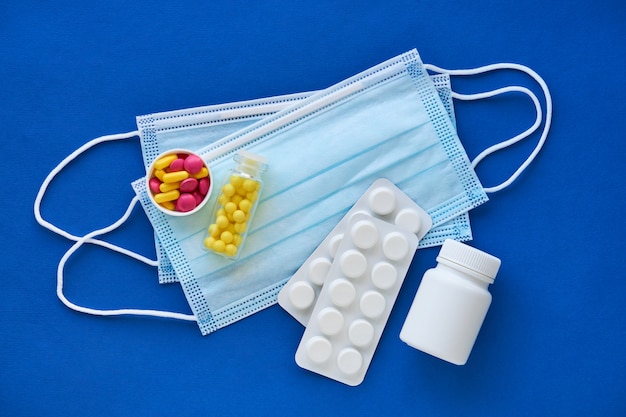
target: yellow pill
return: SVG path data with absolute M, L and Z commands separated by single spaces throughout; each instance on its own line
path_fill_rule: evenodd
M 171 201 L 167 201 L 159 204 L 161 205 L 161 206 L 169 210 L 175 210 L 176 205 L 175 204 L 175 203 Z
M 229 202 L 224 205 L 224 209 L 226 213 L 233 213 L 237 208 L 237 204 L 236 204 L 233 202 Z
M 247 193 L 246 196 L 249 201 L 253 203 L 257 200 L 258 196 L 258 191 L 254 191 Z
M 208 169 L 206 167 L 202 167 L 202 168 L 198 173 L 194 174 L 193 174 L 190 176 L 196 179 L 201 179 L 207 177 L 208 177 L 209 173 Z
M 231 199 L 227 196 L 223 194 L 220 194 L 219 198 L 218 196 L 218 201 L 220 205 L 225 206 L 230 200 Z
M 221 233 L 220 238 L 225 244 L 229 244 L 232 243 L 233 239 L 233 235 L 232 233 L 228 231 L 225 231 Z
M 238 250 L 236 246 L 232 244 L 227 244 L 225 248 L 225 253 L 227 256 L 232 257 L 236 255 Z
M 247 228 L 247 223 L 236 223 L 234 226 L 235 231 L 240 234 L 245 232 Z
M 224 208 L 219 208 L 221 209 L 218 209 L 216 213 L 216 217 L 222 215 L 226 216 L 225 215 L 227 214 Z
M 230 197 L 234 195 L 235 193 L 235 188 L 231 185 L 233 184 L 225 184 L 222 189 L 222 192 L 225 196 Z
M 177 155 L 175 154 L 170 154 L 172 155 L 167 155 L 157 160 L 154 164 L 154 168 L 157 170 L 162 170 L 169 166 L 173 161 L 177 159 Z
M 250 211 L 252 207 L 252 203 L 247 199 L 243 199 L 238 205 L 239 209 L 246 213 Z
M 240 210 L 236 210 L 233 214 L 233 219 L 238 223 L 243 223 L 246 219 L 246 214 L 244 211 Z
M 227 217 L 222 215 L 223 216 L 218 216 L 216 219 L 216 223 L 219 228 L 224 229 L 228 226 L 230 222 L 229 221 Z
M 207 249 L 212 249 L 212 247 L 215 241 L 216 241 L 214 237 L 210 236 L 204 239 L 204 244 Z
M 240 234 L 236 233 L 234 234 L 233 235 L 233 239 L 232 244 L 233 244 L 238 247 L 241 243 L 242 241 L 242 237 Z
M 219 240 L 215 240 L 212 245 L 212 249 L 217 252 L 221 253 L 224 252 L 226 245 L 223 241 Z
M 161 170 L 155 170 L 154 175 L 156 177 L 161 181 L 163 181 L 163 176 L 165 173 L 165 171 Z
M 227 231 L 234 234 L 235 232 L 236 234 L 235 225 L 237 223 L 231 223 L 226 227 L 226 231 Z
M 230 179 L 230 183 L 236 188 L 242 187 L 244 179 L 240 176 L 236 175 L 231 175 Z
M 232 196 L 230 201 L 231 201 L 237 205 L 243 200 L 243 197 L 237 194 Z
M 259 183 L 256 181 L 250 179 L 246 179 L 243 184 L 243 188 L 248 192 L 256 191 L 258 188 Z
M 173 201 L 179 198 L 180 194 L 181 193 L 177 190 L 172 190 L 167 192 L 154 195 L 154 200 L 158 203 L 162 203 L 170 201 Z
M 188 172 L 183 170 L 184 171 L 180 171 L 165 173 L 162 180 L 165 183 L 170 183 L 179 182 L 188 178 L 189 177 L 189 173 Z
M 242 198 L 246 197 L 247 191 L 243 186 L 240 187 L 236 189 L 236 194 Z
M 160 191 L 164 193 L 172 190 L 176 190 L 179 189 L 180 185 L 180 182 L 170 183 L 162 182 L 159 187 Z
M 232 213 L 227 213 L 226 217 L 227 217 L 230 223 L 236 223 Z
M 218 225 L 216 224 L 211 224 L 208 228 L 208 232 L 212 237 L 216 238 L 218 237 L 220 233 L 220 229 Z

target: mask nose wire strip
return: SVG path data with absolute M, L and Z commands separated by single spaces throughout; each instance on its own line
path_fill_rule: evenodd
M 37 221 L 41 226 L 72 241 L 77 241 L 81 238 L 70 233 L 58 227 L 44 219 L 41 214 L 41 202 L 49 185 L 57 174 L 61 171 L 72 161 L 85 151 L 101 143 L 117 140 L 128 139 L 139 135 L 139 131 L 132 131 L 132 132 L 102 136 L 92 140 L 84 144 L 69 155 L 50 172 L 42 184 L 37 194 L 34 204 L 34 214 Z M 158 261 L 150 259 L 141 255 L 105 241 L 94 239 L 88 239 L 85 243 L 95 244 L 125 255 L 151 266 L 158 266 Z
M 88 308 L 76 305 L 68 300 L 63 293 L 64 275 L 64 268 L 66 263 L 72 254 L 78 250 L 82 245 L 94 237 L 107 233 L 115 229 L 125 222 L 131 214 L 140 197 L 134 197 L 123 216 L 118 220 L 112 224 L 103 228 L 93 231 L 78 239 L 66 252 L 59 263 L 57 270 L 57 296 L 67 307 L 76 311 L 93 315 L 107 316 L 116 315 L 127 315 L 150 316 L 169 318 L 191 321 L 196 321 L 196 316 L 179 313 L 155 310 L 127 309 L 105 310 L 100 310 Z
M 500 70 L 515 70 L 523 72 L 533 78 L 541 88 L 545 97 L 546 115 L 543 130 L 537 144 L 529 156 L 513 174 L 505 181 L 499 185 L 493 187 L 485 188 L 485 192 L 492 193 L 499 191 L 511 185 L 535 158 L 542 148 L 547 138 L 551 125 L 553 105 L 551 95 L 548 87 L 544 80 L 535 71 L 528 67 L 520 64 L 510 63 L 498 63 L 472 69 L 450 70 L 441 68 L 431 64 L 425 64 L 424 68 L 432 72 L 449 74 L 453 76 L 457 75 L 462 76 L 475 75 L 491 71 Z M 525 135 L 530 129 L 525 132 L 513 138 L 492 146 L 480 154 L 472 163 L 474 167 L 486 156 L 513 144 L 526 137 Z M 536 98 L 534 95 L 530 95 L 531 99 Z

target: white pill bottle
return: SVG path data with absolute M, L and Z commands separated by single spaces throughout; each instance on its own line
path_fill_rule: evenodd
M 437 266 L 427 271 L 424 275 L 400 334 L 400 339 L 409 345 L 424 352 L 457 365 L 462 365 L 466 363 L 493 298 L 487 288 L 493 283 L 501 263 L 500 259 L 462 243 L 449 239 L 444 242 L 437 258 Z

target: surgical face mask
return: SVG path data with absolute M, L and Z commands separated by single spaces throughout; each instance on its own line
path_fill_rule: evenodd
M 211 143 L 300 101 L 312 95 L 312 92 L 302 93 L 213 106 L 208 106 L 141 116 L 137 118 L 144 162 L 146 171 L 157 156 L 172 149 L 181 148 L 196 150 Z M 420 247 L 440 246 L 446 239 L 465 241 L 472 239 L 470 223 L 468 213 L 464 213 L 434 228 L 420 241 Z M 431 78 L 439 96 L 453 125 L 456 124 L 452 99 L 449 75 L 433 75 Z M 155 236 L 158 262 L 158 277 L 160 283 L 169 283 L 178 281 L 175 271 L 166 253 L 157 236 Z
M 203 251 L 202 243 L 209 216 L 208 209 L 184 218 L 167 216 L 150 203 L 143 179 L 134 182 L 133 186 L 175 270 L 203 334 L 211 332 L 275 303 L 278 292 L 291 275 L 374 180 L 386 176 L 429 213 L 436 227 L 485 202 L 487 197 L 471 166 L 442 103 L 416 52 L 411 51 L 379 65 L 325 90 L 316 93 L 296 104 L 197 151 L 209 165 L 215 178 L 223 178 L 231 166 L 231 156 L 242 148 L 267 158 L 269 168 L 264 175 L 265 189 L 245 245 L 236 263 Z M 168 132 L 185 135 L 184 129 Z
M 470 166 L 449 119 L 443 117 L 443 104 L 437 98 L 416 52 L 412 51 L 382 64 L 344 82 L 304 99 L 308 94 L 294 96 L 299 102 L 204 149 L 203 154 L 217 172 L 222 171 L 229 154 L 244 146 L 280 161 L 282 142 L 302 141 L 293 130 L 311 134 L 301 144 L 308 146 L 312 135 L 320 142 L 307 149 L 317 156 L 316 146 L 328 145 L 334 138 L 322 133 L 335 132 L 362 133 L 368 140 L 372 140 L 364 126 L 349 124 L 357 113 L 367 124 L 377 119 L 376 129 L 385 138 L 372 144 L 382 147 L 392 141 L 400 148 L 391 148 L 364 170 L 362 162 L 368 152 L 348 147 L 342 148 L 345 165 L 332 171 L 350 179 L 327 187 L 334 192 L 343 191 L 337 196 L 308 193 L 304 207 L 327 210 L 313 210 L 314 216 L 307 216 L 302 203 L 292 211 L 303 215 L 293 224 L 281 224 L 281 217 L 290 204 L 281 205 L 277 196 L 291 193 L 294 187 L 279 176 L 270 195 L 265 194 L 266 212 L 254 226 L 258 237 L 268 230 L 275 231 L 281 240 L 251 244 L 242 260 L 234 264 L 198 263 L 208 253 L 198 253 L 193 230 L 205 228 L 204 223 L 190 217 L 179 223 L 170 218 L 161 218 L 147 202 L 141 179 L 134 183 L 138 196 L 134 198 L 125 214 L 114 224 L 79 238 L 41 218 L 40 204 L 47 187 L 57 173 L 80 153 L 99 143 L 133 137 L 139 132 L 101 137 L 88 143 L 67 157 L 44 181 L 35 201 L 35 217 L 41 225 L 76 242 L 62 258 L 57 271 L 57 294 L 64 304 L 78 311 L 99 315 L 133 314 L 158 316 L 197 321 L 204 334 L 240 319 L 275 302 L 275 295 L 290 276 L 283 262 L 298 264 L 308 255 L 306 246 L 314 247 L 355 199 L 353 195 L 372 177 L 384 174 L 427 209 L 438 224 L 444 224 L 447 217 L 454 219 L 487 199 Z M 126 220 L 140 199 L 183 285 L 195 315 L 136 309 L 98 310 L 81 307 L 67 300 L 63 293 L 63 269 L 68 258 L 84 243 L 98 244 L 155 266 L 158 262 L 95 238 L 116 228 Z M 525 72 L 540 84 L 546 97 L 546 122 L 539 143 L 526 161 L 506 182 L 485 190 L 492 193 L 510 185 L 537 155 L 548 134 L 551 117 L 551 99 L 546 85 L 534 71 L 516 64 L 502 64 L 471 70 L 448 71 L 428 65 L 429 70 L 457 75 L 466 75 L 500 69 L 513 69 Z M 524 92 L 532 98 L 537 109 L 537 122 L 525 132 L 484 151 L 472 162 L 474 166 L 490 153 L 519 141 L 537 129 L 541 121 L 541 108 L 533 93 L 522 87 L 508 87 L 487 93 L 474 95 L 451 94 L 455 99 L 472 100 L 512 91 Z M 407 156 L 414 160 L 437 154 L 428 146 L 417 149 L 430 141 L 434 147 L 442 147 L 446 156 L 439 163 L 450 167 L 457 180 L 443 181 L 441 175 L 433 180 L 428 169 L 420 172 L 415 163 L 407 163 Z M 316 190 L 316 179 L 324 173 L 318 170 L 306 181 L 302 181 L 296 186 L 314 185 L 308 189 Z M 171 130 L 189 138 L 195 127 L 187 125 Z M 376 117 L 368 118 L 367 110 L 374 105 L 379 111 Z M 328 155 L 321 155 L 321 167 L 329 167 Z M 391 98 L 389 105 L 379 107 L 380 99 Z M 168 144 L 167 139 L 157 134 L 156 142 Z M 436 200 L 445 200 L 445 194 L 450 196 L 446 202 L 437 204 Z M 408 136 L 415 136 L 415 142 L 406 140 Z M 432 164 L 435 158 L 424 158 Z M 286 231 L 298 229 L 289 236 Z M 305 164 L 307 170 L 316 169 Z M 428 164 L 418 165 L 424 169 Z

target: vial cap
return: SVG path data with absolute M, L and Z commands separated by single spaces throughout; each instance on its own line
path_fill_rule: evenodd
M 267 168 L 267 159 L 260 155 L 244 150 L 240 150 L 234 157 L 235 161 L 240 164 L 250 166 L 261 171 L 265 171 Z
M 437 261 L 446 260 L 455 264 L 459 265 L 485 277 L 491 283 L 495 278 L 500 267 L 501 260 L 496 257 L 465 244 L 451 239 L 447 239 L 442 246 Z

